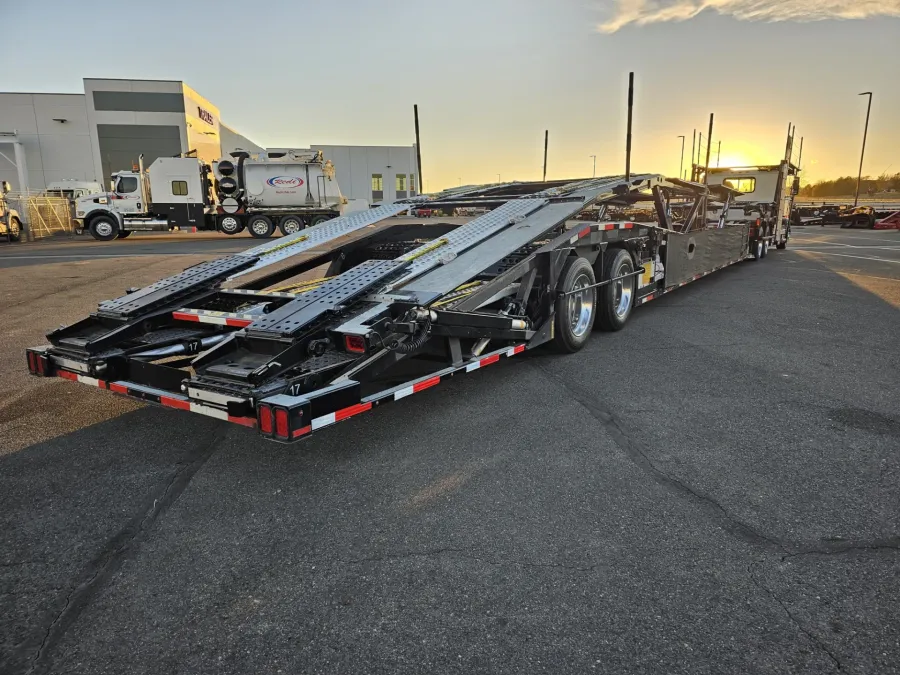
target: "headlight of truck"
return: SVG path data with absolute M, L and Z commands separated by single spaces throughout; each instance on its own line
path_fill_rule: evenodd
M 85 214 L 85 212 L 83 211 L 77 211 L 76 213 L 76 217 L 83 217 Z

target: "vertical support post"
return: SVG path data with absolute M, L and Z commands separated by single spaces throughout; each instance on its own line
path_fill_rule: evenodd
M 630 71 L 629 76 L 628 105 L 627 124 L 626 151 L 626 161 L 625 178 L 626 182 L 630 182 L 631 170 L 632 134 L 633 114 L 634 92 L 634 73 Z
M 789 155 L 790 149 L 791 135 L 792 123 L 789 122 L 786 143 L 785 154 L 784 161 L 790 161 L 790 157 Z
M 677 137 L 682 139 L 682 144 L 681 155 L 680 160 L 678 178 L 682 180 L 684 171 L 683 168 L 683 160 L 685 148 L 686 140 L 686 135 L 682 135 Z
M 801 137 L 797 167 L 799 173 L 801 166 L 803 149 L 804 137 Z
M 693 131 L 692 145 L 691 154 L 691 168 L 690 179 L 693 180 L 694 164 L 694 158 L 696 153 L 696 149 L 697 131 L 695 128 Z
M 692 180 L 699 181 L 701 164 L 702 148 L 702 142 L 703 136 L 702 132 L 699 132 L 698 137 L 697 155 L 696 160 L 694 164 L 694 176 Z
M 717 162 L 716 166 L 717 168 L 720 166 L 721 154 L 721 139 L 718 143 L 718 147 Z
M 866 144 L 867 138 L 867 134 L 870 118 L 873 94 L 872 92 L 866 92 L 859 95 L 864 96 L 868 95 L 869 99 L 863 141 L 858 178 L 856 192 L 854 207 L 858 206 L 861 183 L 861 176 L 863 167 Z
M 704 184 L 708 184 L 708 175 L 710 162 L 711 150 L 711 140 L 713 132 L 714 118 L 714 113 L 710 113 L 709 132 L 707 146 L 706 161 L 705 165 Z
M 27 164 L 23 143 L 16 139 L 13 143 L 16 168 L 19 181 L 19 189 L 21 193 L 27 195 L 29 188 Z
M 549 130 L 545 130 L 544 156 L 543 171 L 543 182 L 546 182 L 547 171 L 548 149 Z
M 424 185 L 425 187 L 422 170 L 420 133 L 419 126 L 418 108 L 416 103 L 414 106 L 414 118 L 416 143 L 417 165 L 417 178 L 419 182 L 419 188 L 418 193 L 421 194 L 425 192 Z

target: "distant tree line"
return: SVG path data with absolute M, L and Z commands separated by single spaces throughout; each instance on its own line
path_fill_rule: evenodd
M 821 181 L 803 186 L 800 190 L 800 196 L 810 198 L 842 197 L 855 194 L 857 181 L 856 177 L 849 176 L 831 180 Z M 865 176 L 860 184 L 860 194 L 873 195 L 887 193 L 895 194 L 900 198 L 900 172 L 891 176 L 886 174 L 876 178 Z

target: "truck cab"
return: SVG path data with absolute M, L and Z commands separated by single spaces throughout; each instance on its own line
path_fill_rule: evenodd
M 45 189 L 46 195 L 52 197 L 61 197 L 67 199 L 73 203 L 83 196 L 102 193 L 104 188 L 100 183 L 92 181 L 84 181 L 73 179 L 66 179 L 49 183 Z
M 772 238 L 778 248 L 784 248 L 790 235 L 790 223 L 794 200 L 799 188 L 799 168 L 785 160 L 779 164 L 763 166 L 709 168 L 708 185 L 722 185 L 741 193 L 734 197 L 726 219 L 732 222 L 745 222 L 760 230 L 758 236 Z
M 75 221 L 99 241 L 125 237 L 134 231 L 162 231 L 194 227 L 202 229 L 208 226 L 207 213 L 210 207 L 209 166 L 192 157 L 157 158 L 145 172 L 142 158 L 137 171 L 121 171 L 111 174 L 111 191 L 82 197 L 76 201 Z

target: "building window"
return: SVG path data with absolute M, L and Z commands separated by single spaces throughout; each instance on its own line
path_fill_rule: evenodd
M 400 174 L 396 176 L 395 180 L 396 188 L 396 199 L 404 199 L 407 197 L 406 184 L 406 175 Z
M 739 178 L 735 177 L 726 179 L 722 182 L 725 186 L 733 189 L 745 194 L 749 194 L 755 192 L 756 179 L 751 177 L 749 178 Z
M 409 184 L 410 196 L 415 196 L 417 192 L 416 182 L 415 178 L 415 174 L 409 174 Z
M 120 194 L 129 194 L 137 191 L 138 187 L 138 181 L 137 177 L 131 176 L 123 176 L 119 177 L 116 192 Z
M 176 180 L 172 182 L 172 196 L 188 196 L 188 188 L 187 181 Z
M 383 174 L 372 174 L 372 201 L 379 201 L 384 199 Z

